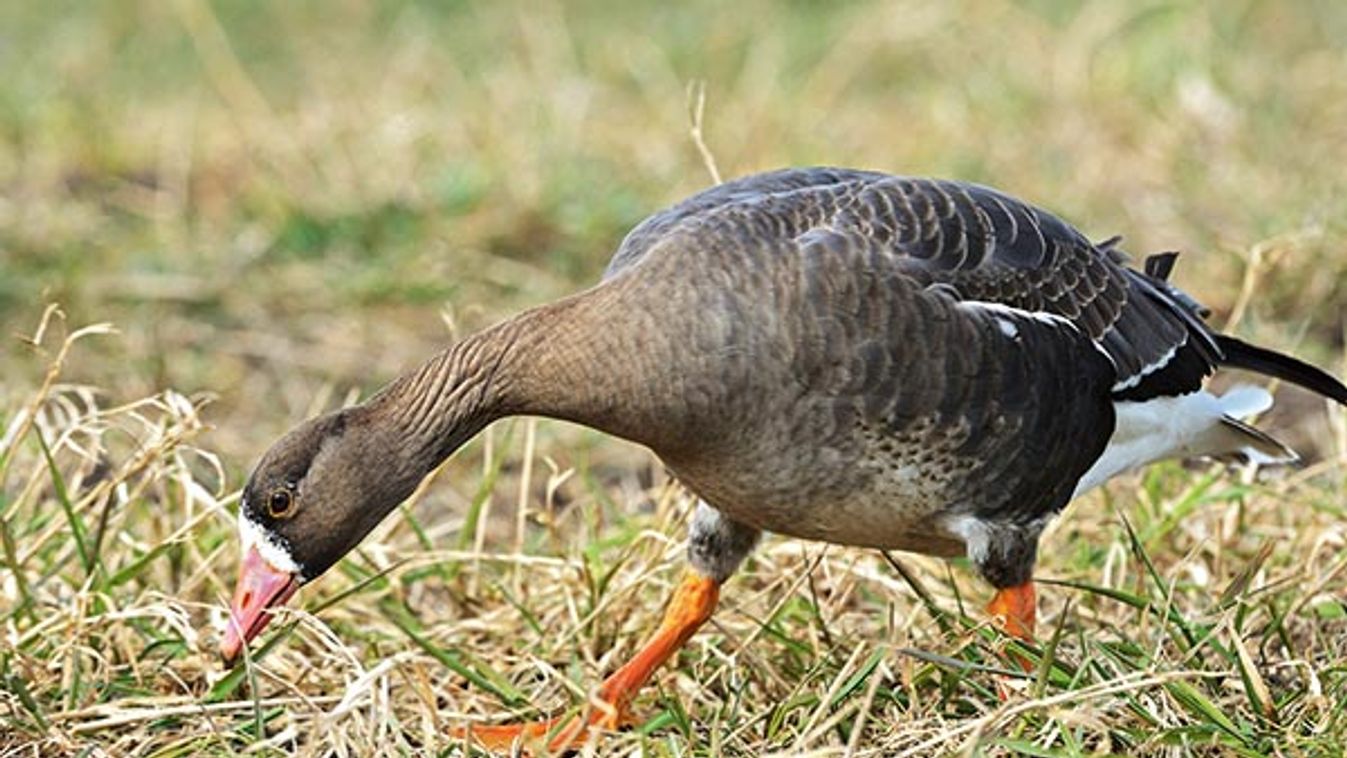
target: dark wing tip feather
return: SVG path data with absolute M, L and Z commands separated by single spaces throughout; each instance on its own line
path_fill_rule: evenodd
M 1162 281 L 1168 281 L 1179 255 L 1177 252 L 1169 251 L 1147 256 L 1144 262 L 1144 270 L 1147 275 Z
M 1153 284 L 1186 308 L 1200 319 L 1205 320 L 1211 315 L 1211 310 L 1198 302 L 1191 296 L 1168 281 L 1180 254 L 1174 251 L 1170 251 L 1150 255 L 1146 258 L 1144 264 L 1144 274 L 1151 278 Z

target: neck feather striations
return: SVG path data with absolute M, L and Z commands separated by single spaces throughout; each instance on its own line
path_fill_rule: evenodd
M 463 340 L 393 382 L 368 401 L 364 410 L 366 420 L 378 426 L 400 451 L 406 477 L 418 480 L 494 420 L 511 415 L 536 415 L 572 421 L 641 443 L 660 451 L 676 449 L 684 441 L 674 408 L 678 407 L 682 391 L 667 370 L 677 355 L 672 345 L 666 345 L 655 317 L 610 282 L 575 296 L 530 310 Z

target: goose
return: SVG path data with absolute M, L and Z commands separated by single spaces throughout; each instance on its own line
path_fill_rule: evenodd
M 1267 464 L 1295 462 L 1295 452 L 1242 420 L 1272 404 L 1267 391 L 1247 385 L 1217 396 L 1202 387 L 1217 367 L 1232 367 L 1282 379 L 1347 405 L 1347 386 L 1316 367 L 1215 331 L 1204 322 L 1209 311 L 1169 281 L 1177 253 L 1156 254 L 1134 269 L 1116 237 L 1097 243 L 1046 211 L 981 185 L 834 168 L 809 168 L 750 175 L 701 192 L 641 222 L 624 238 L 600 282 L 586 291 L 521 313 L 456 343 L 390 383 L 364 402 L 302 422 L 264 453 L 244 487 L 237 519 L 243 558 L 220 651 L 230 663 L 298 588 L 318 578 L 352 548 L 448 456 L 497 418 L 525 414 L 575 422 L 645 446 L 698 498 L 688 529 L 687 568 L 656 631 L 634 657 L 597 687 L 593 709 L 564 721 L 464 727 L 453 732 L 495 750 L 528 740 L 556 751 L 624 723 L 636 691 L 712 616 L 722 586 L 767 531 L 807 540 L 967 559 L 995 590 L 987 612 L 1009 634 L 1032 640 L 1036 603 L 1032 574 L 1042 529 L 1070 500 L 1123 472 L 1166 458 L 1208 458 Z

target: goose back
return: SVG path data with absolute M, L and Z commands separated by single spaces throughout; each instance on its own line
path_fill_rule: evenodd
M 963 514 L 1027 527 L 1062 507 L 1113 431 L 1111 389 L 1118 381 L 1118 365 L 1104 343 L 1107 319 L 1116 324 L 1125 305 L 1123 268 L 1060 221 L 989 190 L 855 172 L 822 170 L 781 172 L 717 187 L 646 221 L 627 237 L 609 269 L 607 282 L 645 300 L 628 304 L 633 312 L 667 314 L 648 339 L 675 343 L 685 401 L 677 413 L 693 417 L 691 442 L 676 450 L 656 450 L 694 490 L 730 516 L 758 528 L 841 543 L 926 550 L 943 541 L 957 549 L 944 522 Z M 1005 205 L 1003 216 L 1026 229 L 1001 241 L 987 204 Z M 1047 276 L 1061 282 L 1057 312 L 1038 290 L 1029 285 Z

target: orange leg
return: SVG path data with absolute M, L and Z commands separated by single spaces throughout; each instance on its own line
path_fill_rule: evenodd
M 1026 641 L 1033 642 L 1036 617 L 1036 597 L 1034 584 L 1030 581 L 1020 585 L 998 590 L 985 610 L 998 621 L 1006 633 Z
M 1034 584 L 1030 581 L 1017 586 L 998 590 L 986 609 L 1006 633 L 1028 642 L 1033 642 L 1036 617 L 1036 596 Z M 1033 663 L 1023 656 L 1013 654 L 1009 655 L 1025 672 L 1031 672 L 1035 669 Z M 1003 692 L 1002 699 L 1008 696 Z
M 585 742 L 595 729 L 613 730 L 629 720 L 628 707 L 639 689 L 647 682 L 655 670 L 676 653 L 711 616 L 718 602 L 719 582 L 690 570 L 676 589 L 658 630 L 639 652 L 598 687 L 588 709 L 565 723 L 560 719 L 512 725 L 475 725 L 451 730 L 450 735 L 459 739 L 466 737 L 487 749 L 501 751 L 510 749 L 516 742 L 535 747 L 550 735 L 554 735 L 545 745 L 546 752 L 558 752 Z

